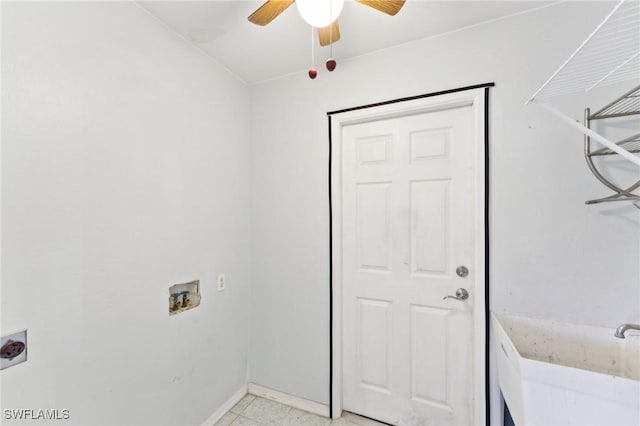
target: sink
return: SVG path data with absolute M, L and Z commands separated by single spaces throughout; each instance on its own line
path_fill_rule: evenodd
M 606 426 L 629 425 L 640 426 L 640 332 L 627 332 L 626 340 L 613 337 L 614 329 L 572 324 L 513 315 L 492 313 L 492 329 L 499 385 L 516 426 L 575 426 L 598 425 Z

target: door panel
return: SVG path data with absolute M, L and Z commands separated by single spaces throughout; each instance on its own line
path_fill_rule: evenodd
M 358 345 L 357 350 L 360 361 L 359 366 L 358 382 L 360 386 L 366 387 L 379 392 L 390 393 L 391 364 L 390 366 L 391 355 L 389 351 L 390 345 L 390 302 L 358 298 Z
M 361 183 L 357 185 L 357 230 L 358 252 L 358 264 L 362 270 L 390 271 L 391 249 L 388 206 L 390 182 L 382 182 L 380 183 Z
M 412 271 L 414 276 L 418 274 L 431 274 L 446 275 L 449 270 L 450 245 L 449 216 L 450 180 L 418 181 L 410 182 L 411 189 L 409 202 L 411 206 L 411 235 Z
M 411 398 L 416 402 L 437 408 L 451 411 L 448 376 L 450 372 L 449 359 L 450 346 L 447 337 L 447 332 L 449 328 L 449 316 L 452 310 L 425 306 L 411 305 L 411 312 Z
M 475 154 L 472 131 L 474 118 L 471 107 L 462 107 L 344 126 L 342 130 L 342 233 L 343 409 L 394 424 L 413 424 L 463 425 L 472 423 L 473 381 L 473 318 L 474 277 L 473 270 L 466 279 L 455 275 L 455 268 L 460 265 L 473 266 L 475 261 L 473 220 L 475 201 L 473 159 Z M 466 302 L 442 297 L 454 294 L 458 287 L 465 287 L 472 294 Z

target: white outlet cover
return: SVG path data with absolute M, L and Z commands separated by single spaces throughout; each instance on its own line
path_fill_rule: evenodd
M 218 291 L 221 291 L 225 290 L 226 286 L 225 274 L 219 274 L 217 277 L 217 287 Z
M 10 341 L 14 341 L 23 342 L 25 345 L 25 350 L 19 355 L 11 359 L 0 358 L 0 371 L 13 366 L 26 361 L 28 349 L 27 344 L 27 329 L 10 335 L 4 336 L 0 339 L 0 348 L 1 348 Z

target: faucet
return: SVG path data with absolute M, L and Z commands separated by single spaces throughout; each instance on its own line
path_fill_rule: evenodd
M 636 324 L 623 324 L 616 328 L 616 330 L 614 336 L 620 338 L 624 339 L 625 337 L 624 333 L 628 330 L 631 329 L 636 330 L 640 330 L 640 325 Z

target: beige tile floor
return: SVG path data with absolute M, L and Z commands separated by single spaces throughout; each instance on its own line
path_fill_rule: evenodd
M 349 413 L 345 412 L 341 418 L 333 420 L 304 411 L 267 399 L 248 394 L 240 401 L 216 423 L 216 426 L 384 426 L 380 423 Z

